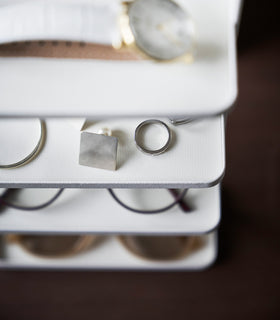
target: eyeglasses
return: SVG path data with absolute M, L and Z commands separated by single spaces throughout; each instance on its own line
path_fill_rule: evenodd
M 42 209 L 48 207 L 58 199 L 62 193 L 64 189 L 59 189 L 54 191 L 50 189 L 6 189 L 0 196 L 0 206 L 2 203 L 2 205 L 13 208 L 19 210 L 30 211 L 34 211 Z M 22 202 L 22 193 L 27 192 L 25 191 L 30 191 L 39 192 L 42 196 L 42 192 L 47 194 L 47 200 L 44 202 L 39 204 L 33 205 L 28 205 L 19 203 L 18 201 Z M 49 197 L 49 193 L 53 194 L 48 198 Z
M 197 237 L 191 236 L 120 236 L 120 240 L 127 250 L 139 257 L 150 260 L 157 260 L 164 261 L 181 259 L 185 257 L 189 254 L 194 251 L 198 244 L 199 240 Z
M 180 191 L 173 189 L 125 189 L 117 191 L 117 192 L 111 189 L 108 190 L 113 199 L 120 205 L 127 210 L 137 213 L 146 214 L 153 214 L 165 212 L 178 204 L 183 212 L 190 212 L 191 208 L 187 203 L 185 197 L 187 193 L 188 189 Z M 64 189 L 59 189 L 54 191 L 51 189 L 6 189 L 0 196 L 0 204 L 19 210 L 32 211 L 40 210 L 49 206 L 55 202 L 61 195 Z M 39 193 L 41 198 L 42 194 L 46 200 L 39 204 L 26 204 L 26 200 L 24 198 L 24 194 L 32 192 Z M 150 205 L 154 208 L 149 209 L 146 207 Z M 30 194 L 26 197 L 30 199 Z M 172 196 L 174 199 L 172 202 Z M 134 203 L 134 207 L 131 203 Z M 169 199 L 171 195 L 171 199 Z
M 94 244 L 98 236 L 89 235 L 83 236 L 74 236 L 68 235 L 64 236 L 60 235 L 51 235 L 53 236 L 45 235 L 7 235 L 6 241 L 9 243 L 16 243 L 23 249 L 29 253 L 40 257 L 51 258 L 62 258 L 68 256 L 75 255 L 79 253 L 90 249 Z
M 81 253 L 86 251 L 93 250 L 103 241 L 97 241 L 101 239 L 106 242 L 106 237 L 91 235 L 30 235 L 26 234 L 22 235 L 14 234 L 10 234 L 6 236 L 6 243 L 15 244 L 19 245 L 24 250 L 33 255 L 43 258 L 49 258 L 54 259 L 63 258 Z M 202 242 L 200 237 L 190 236 L 143 236 L 136 235 L 134 236 L 118 235 L 117 238 L 124 247 L 131 253 L 139 258 L 142 258 L 153 261 L 168 261 L 182 259 L 186 257 L 201 247 Z

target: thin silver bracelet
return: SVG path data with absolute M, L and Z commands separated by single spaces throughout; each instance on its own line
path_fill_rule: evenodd
M 26 164 L 30 161 L 38 154 L 42 147 L 44 143 L 46 132 L 46 126 L 44 121 L 43 120 L 39 120 L 40 122 L 40 136 L 38 141 L 35 147 L 30 154 L 29 154 L 23 159 L 19 161 L 13 163 L 7 164 L 0 164 L 0 169 L 9 169 L 16 168 L 22 166 Z

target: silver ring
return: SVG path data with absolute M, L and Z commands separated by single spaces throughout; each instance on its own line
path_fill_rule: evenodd
M 16 168 L 22 166 L 26 164 L 30 161 L 38 154 L 42 147 L 44 142 L 46 128 L 45 130 L 45 123 L 43 120 L 39 120 L 40 122 L 40 136 L 38 141 L 35 147 L 31 152 L 31 153 L 21 160 L 14 163 L 8 164 L 0 164 L 0 169 L 5 169 Z
M 138 149 L 145 153 L 152 155 L 157 155 L 161 154 L 166 151 L 169 146 L 171 142 L 172 136 L 170 128 L 163 122 L 159 120 L 154 119 L 150 119 L 142 122 L 138 125 L 135 131 L 135 141 Z M 168 138 L 166 143 L 165 143 L 163 147 L 154 150 L 148 149 L 141 143 L 140 134 L 142 129 L 147 126 L 149 125 L 153 125 L 154 124 L 158 124 L 165 128 L 168 134 Z

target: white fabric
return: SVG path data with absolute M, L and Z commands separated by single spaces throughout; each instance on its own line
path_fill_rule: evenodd
M 0 1 L 0 43 L 6 43 L 18 41 L 39 40 L 52 40 L 81 41 L 111 45 L 119 42 L 121 38 L 119 32 L 117 25 L 117 21 L 121 8 L 118 2 L 105 0 L 101 1 L 97 0 L 92 1 L 88 0 L 83 0 L 79 1 L 75 0 L 14 0 L 8 1 L 4 0 Z

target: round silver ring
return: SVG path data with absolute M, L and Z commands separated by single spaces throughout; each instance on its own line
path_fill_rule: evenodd
M 40 151 L 44 143 L 45 135 L 46 132 L 45 123 L 44 121 L 40 119 L 40 136 L 38 141 L 36 145 L 32 151 L 24 158 L 21 160 L 14 163 L 6 164 L 0 164 L 0 169 L 7 169 L 16 168 L 24 165 L 31 161 Z
M 151 120 L 146 120 L 140 123 L 135 130 L 135 140 L 137 148 L 143 152 L 152 155 L 157 155 L 161 154 L 167 150 L 171 142 L 172 138 L 172 134 L 170 128 L 163 122 L 159 120 L 153 119 L 149 119 Z M 168 134 L 168 138 L 165 144 L 161 148 L 153 150 L 146 148 L 140 140 L 140 136 L 141 130 L 145 127 L 153 124 L 157 124 L 160 125 L 165 128 Z

